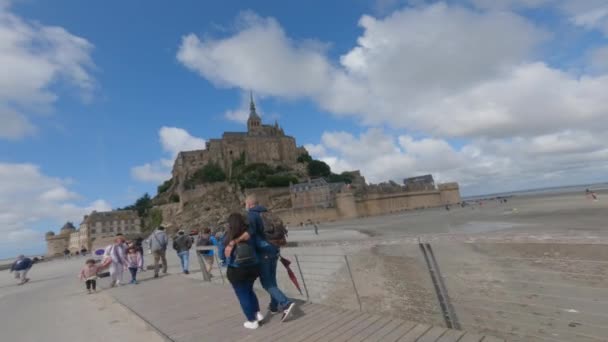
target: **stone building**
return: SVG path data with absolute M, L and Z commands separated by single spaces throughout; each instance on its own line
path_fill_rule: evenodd
M 322 178 L 315 179 L 310 179 L 306 182 L 302 183 L 294 184 L 290 186 L 290 191 L 292 206 L 292 208 L 319 207 L 329 207 L 331 198 L 329 183 Z
M 65 249 L 69 247 L 71 236 L 77 230 L 71 222 L 67 222 L 60 230 L 58 235 L 50 231 L 46 233 L 47 249 L 47 255 L 51 256 L 62 255 Z
M 93 211 L 90 215 L 85 215 L 83 220 L 78 230 L 83 233 L 81 236 L 91 239 L 110 237 L 114 236 L 118 233 L 126 234 L 137 234 L 141 232 L 141 221 L 136 211 L 132 210 L 114 210 L 116 211 L 102 212 Z
M 265 125 L 256 111 L 255 103 L 251 97 L 250 104 L 250 115 L 247 122 L 247 132 L 225 132 L 221 139 L 210 139 L 206 144 L 206 150 L 184 151 L 179 153 L 175 161 L 172 173 L 174 185 L 183 186 L 184 182 L 195 172 L 209 163 L 215 163 L 224 169 L 227 175 L 231 175 L 233 162 L 243 157 L 245 164 L 264 163 L 273 166 L 295 166 L 299 155 L 307 151 L 302 147 L 298 147 L 294 138 L 285 134 L 277 122 L 273 125 Z M 183 192 L 178 189 L 178 193 Z
M 126 235 L 135 235 L 141 233 L 141 221 L 136 211 L 128 210 L 118 210 L 107 212 L 98 212 L 94 211 L 90 214 L 85 216 L 77 230 L 71 222 L 66 223 L 61 229 L 57 236 L 52 232 L 46 233 L 47 249 L 48 256 L 61 255 L 66 248 L 73 253 L 80 251 L 83 247 L 90 250 L 108 243 L 118 233 L 122 233 Z
M 290 195 L 292 207 L 293 208 L 319 207 L 326 208 L 334 206 L 336 195 L 342 191 L 346 185 L 345 183 L 341 182 L 328 183 L 325 179 L 321 178 L 310 179 L 306 182 L 290 185 Z
M 406 191 L 428 191 L 436 189 L 435 182 L 432 175 L 428 174 L 430 175 L 426 175 L 409 178 L 404 179 L 404 183 Z

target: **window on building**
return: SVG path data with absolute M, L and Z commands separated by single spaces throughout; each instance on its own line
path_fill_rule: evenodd
M 96 229 L 91 229 L 91 234 L 96 234 Z

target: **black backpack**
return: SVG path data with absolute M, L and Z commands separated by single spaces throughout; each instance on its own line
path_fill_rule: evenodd
M 285 246 L 287 242 L 288 231 L 283 222 L 279 217 L 268 211 L 260 213 L 261 218 L 263 223 L 264 231 L 264 236 L 265 240 L 274 245 L 280 247 Z
M 256 258 L 254 248 L 247 242 L 241 242 L 236 245 L 234 249 L 234 261 L 237 265 L 242 266 L 252 265 L 256 262 Z

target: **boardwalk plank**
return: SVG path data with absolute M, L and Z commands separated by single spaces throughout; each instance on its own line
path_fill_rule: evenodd
M 270 316 L 258 330 L 246 330 L 242 325 L 245 319 L 231 287 L 216 284 L 202 283 L 177 274 L 156 279 L 145 280 L 136 286 L 127 286 L 111 289 L 107 291 L 117 301 L 139 315 L 175 342 L 252 341 L 269 341 L 284 340 L 292 342 L 317 341 L 346 342 L 413 341 L 420 342 L 496 342 L 504 340 L 468 333 L 420 324 L 389 317 L 375 316 L 355 311 L 332 308 L 323 305 L 304 303 L 297 307 L 304 314 L 284 323 L 280 323 L 280 315 Z M 255 291 L 261 303 L 268 301 L 267 293 Z
M 356 336 L 382 318 L 379 316 L 373 316 L 368 319 L 360 323 L 332 340 L 338 342 L 352 341 Z
M 309 336 L 305 339 L 300 341 L 312 342 L 316 341 L 329 333 L 358 318 L 359 317 L 363 316 L 363 314 L 359 312 L 351 312 L 347 314 L 340 317 L 342 318 L 340 319 Z
M 405 333 L 415 326 L 415 324 L 411 322 L 406 322 L 399 319 L 393 319 L 386 325 L 381 329 L 376 332 L 370 336 L 364 339 L 364 342 L 375 342 L 382 341 L 384 337 L 388 335 L 395 330 L 399 328 L 406 330 L 402 333 Z
M 405 334 L 403 335 L 398 339 L 395 341 L 404 342 L 414 342 L 432 328 L 432 326 L 425 324 L 417 324 L 415 327 Z
M 466 333 L 464 331 L 454 330 L 448 330 L 436 341 L 439 342 L 460 342 L 460 338 Z
M 333 341 L 340 336 L 360 324 L 364 321 L 370 319 L 370 315 L 365 313 L 360 316 L 344 325 L 323 336 L 316 341 L 321 342 L 329 342 Z
M 476 334 L 468 332 L 464 333 L 466 334 L 457 342 L 479 342 L 483 339 L 483 335 Z
M 329 320 L 333 317 L 338 317 L 345 312 L 336 312 L 325 310 L 321 307 L 320 311 L 313 312 L 309 315 L 299 318 L 294 321 L 283 324 L 281 325 L 287 327 L 272 336 L 272 337 L 278 339 L 285 337 L 297 336 L 297 335 L 302 329 L 311 330 L 319 329 L 318 327 L 322 325 L 323 322 Z
M 381 341 L 392 342 L 394 342 L 398 340 L 403 336 L 410 333 L 414 330 L 419 329 L 420 324 L 415 324 L 411 325 L 406 321 L 404 324 L 400 326 L 389 334 L 382 338 Z M 422 335 L 427 329 L 425 330 L 421 331 L 416 335 L 418 336 Z
M 416 342 L 436 342 L 442 335 L 446 333 L 447 329 L 442 327 L 434 326 L 436 327 L 433 327 L 424 334 L 417 339 Z
M 349 311 L 334 315 L 329 319 L 325 320 L 318 324 L 305 326 L 306 330 L 302 330 L 293 334 L 293 336 L 290 336 L 290 341 L 297 342 L 306 340 L 310 337 L 316 334 L 330 326 L 340 321 L 348 318 L 348 316 L 359 314 L 357 312 Z
M 392 318 L 388 317 L 383 317 L 365 329 L 361 331 L 355 336 L 350 339 L 349 342 L 360 342 L 380 330 L 392 321 Z
M 314 320 L 316 315 L 322 315 L 323 317 L 332 315 L 331 311 L 324 310 L 324 308 L 318 305 L 308 305 L 300 308 L 300 310 L 304 311 L 304 315 L 294 321 L 282 323 L 280 321 L 282 315 L 275 315 L 275 316 L 266 318 L 266 323 L 261 327 L 264 329 L 260 329 L 260 333 L 256 334 L 244 341 L 261 341 L 265 339 L 281 335 L 285 330 L 294 329 L 300 325 L 304 325 L 313 320 Z

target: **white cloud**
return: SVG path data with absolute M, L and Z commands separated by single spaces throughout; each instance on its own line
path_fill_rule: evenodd
M 43 247 L 42 232 L 46 230 L 55 230 L 68 220 L 78 223 L 84 215 L 95 209 L 101 211 L 110 210 L 110 206 L 106 201 L 97 200 L 89 204 L 82 204 L 78 201 L 81 197 L 67 188 L 69 181 L 48 176 L 42 173 L 38 166 L 31 164 L 22 164 L 0 163 L 0 233 L 3 237 L 0 247 L 5 254 L 8 249 L 14 250 L 18 246 L 26 244 L 32 244 Z
M 180 151 L 202 150 L 206 148 L 206 141 L 201 138 L 195 137 L 182 128 L 162 126 L 159 131 L 159 139 L 163 152 L 168 157 L 152 162 L 137 166 L 131 167 L 131 176 L 138 181 L 158 183 L 171 178 L 171 169 L 175 159 Z
M 131 169 L 131 174 L 134 179 L 144 182 L 160 183 L 170 178 L 171 178 L 170 169 L 166 167 L 162 164 L 158 162 L 153 163 L 147 163 L 142 165 L 136 166 Z
M 359 22 L 362 32 L 354 46 L 334 61 L 322 49 L 309 47 L 288 37 L 276 20 L 247 15 L 248 20 L 231 36 L 221 39 L 200 39 L 192 33 L 183 38 L 177 57 L 182 64 L 219 86 L 253 90 L 264 95 L 285 98 L 303 97 L 313 100 L 323 109 L 335 115 L 356 117 L 363 126 L 389 126 L 393 129 L 407 130 L 408 134 L 392 136 L 373 128 L 357 138 L 346 132 L 325 133 L 318 145 L 308 145 L 310 151 L 339 170 L 361 168 L 374 181 L 432 171 L 442 179 L 458 180 L 471 190 L 489 178 L 496 179 L 494 186 L 524 187 L 551 179 L 570 183 L 601 176 L 605 169 L 605 134 L 608 130 L 608 104 L 605 100 L 608 83 L 608 75 L 601 71 L 591 74 L 574 74 L 543 61 L 537 50 L 551 35 L 511 9 L 558 5 L 569 18 L 594 10 L 595 15 L 577 24 L 598 28 L 603 17 L 601 8 L 591 0 L 584 0 L 585 6 L 569 8 L 560 0 L 502 0 L 485 10 L 490 1 L 476 0 L 477 8 L 436 3 L 430 5 L 418 0 L 416 6 L 408 7 L 381 18 L 364 15 Z M 449 143 L 454 140 L 465 146 L 456 149 Z M 424 136 L 429 138 L 415 140 L 412 136 Z
M 503 191 L 515 188 L 531 188 L 544 186 L 548 180 L 565 182 L 569 184 L 599 181 L 608 169 L 608 152 L 606 134 L 593 135 L 587 132 L 568 131 L 531 138 L 487 139 L 476 140 L 459 148 L 454 148 L 445 140 L 433 138 L 414 138 L 407 135 L 393 136 L 379 129 L 371 129 L 357 136 L 344 132 L 324 132 L 320 144 L 309 150 L 314 157 L 322 159 L 329 164 L 335 173 L 359 168 L 370 182 L 381 182 L 390 179 L 400 182 L 403 178 L 432 172 L 439 182 L 459 181 L 465 194 L 485 193 Z
M 329 81 L 329 74 L 332 70 L 324 56 L 320 53 L 319 44 L 312 44 L 308 41 L 297 44 L 288 38 L 276 20 L 269 18 L 264 19 L 250 13 L 240 15 L 239 26 L 243 29 L 235 35 L 224 40 L 202 39 L 192 33 L 184 36 L 176 58 L 188 68 L 197 72 L 219 86 L 238 87 L 242 89 L 254 89 L 256 93 L 293 97 L 308 95 L 316 95 Z
M 179 152 L 203 149 L 205 148 L 205 140 L 191 135 L 185 130 L 180 128 L 163 126 L 159 131 L 159 134 L 161 145 L 164 151 L 169 152 L 173 158 L 176 157 Z
M 596 49 L 591 52 L 590 57 L 590 65 L 593 70 L 600 72 L 608 72 L 608 46 L 604 46 Z
M 583 0 L 569 1 L 563 0 L 560 7 L 570 16 L 572 22 L 576 25 L 583 27 L 587 29 L 598 30 L 602 32 L 606 35 L 608 35 L 608 3 L 604 0 Z
M 33 22 L 29 22 L 11 13 L 8 2 L 3 2 L 0 6 L 0 73 L 0 120 L 3 124 L 0 128 L 0 138 L 15 139 L 34 133 L 34 126 L 29 118 L 32 113 L 48 113 L 58 96 L 51 88 L 58 81 L 65 81 L 82 91 L 83 96 L 89 96 L 94 86 L 94 81 L 89 71 L 94 67 L 90 54 L 94 46 L 86 40 L 72 34 L 60 27 L 48 26 Z

